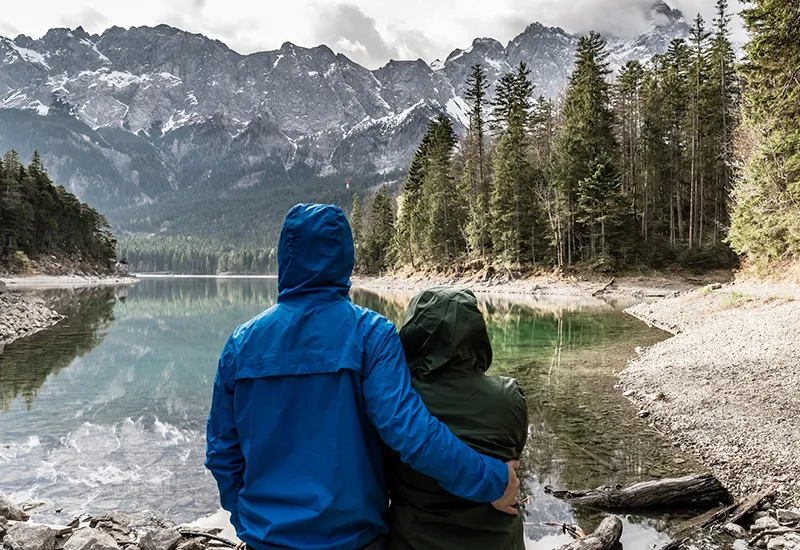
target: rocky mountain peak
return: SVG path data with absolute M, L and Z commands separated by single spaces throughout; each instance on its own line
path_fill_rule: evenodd
M 578 37 L 559 28 L 533 23 L 505 46 L 491 37 L 475 38 L 467 49 L 457 49 L 432 66 L 422 60 L 393 60 L 373 71 L 324 45 L 306 49 L 287 41 L 277 50 L 241 55 L 217 40 L 169 26 L 110 28 L 100 35 L 90 35 L 82 27 L 52 29 L 38 40 L 22 35 L 13 40 L 0 37 L 0 150 L 17 148 L 24 157 L 38 147 L 57 180 L 82 198 L 102 208 L 140 202 L 152 203 L 203 181 L 227 192 L 266 182 L 276 174 L 285 179 L 295 166 L 305 175 L 370 174 L 374 177 L 405 169 L 430 118 L 444 111 L 454 120 L 457 131 L 464 131 L 468 109 L 464 100 L 466 80 L 473 65 L 480 63 L 487 74 L 491 94 L 496 81 L 523 61 L 530 67 L 536 95 L 555 98 L 568 81 Z M 654 29 L 633 39 L 609 39 L 610 57 L 615 65 L 663 52 L 672 38 L 684 36 L 687 28 L 680 12 L 659 1 L 650 11 Z
M 685 24 L 685 20 L 683 14 L 679 9 L 675 9 L 670 6 L 663 0 L 656 0 L 650 8 L 648 12 L 648 19 L 654 23 L 657 27 L 672 26 L 672 25 Z

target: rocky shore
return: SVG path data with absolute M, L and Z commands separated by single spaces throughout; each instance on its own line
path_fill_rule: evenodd
M 37 523 L 29 518 L 28 514 L 0 494 L 0 548 L 11 550 L 201 550 L 212 548 L 237 548 L 240 541 L 225 536 L 221 527 L 206 527 L 195 524 L 177 525 L 169 520 L 148 511 L 132 515 L 116 512 L 95 517 L 87 516 L 76 518 L 65 525 L 49 525 Z
M 639 304 L 626 311 L 650 324 L 676 335 L 644 351 L 620 375 L 620 387 L 640 410 L 639 415 L 704 462 L 732 493 L 741 497 L 775 484 L 773 512 L 763 512 L 760 523 L 778 529 L 778 509 L 800 506 L 800 338 L 800 291 L 797 287 L 754 284 L 735 284 L 710 286 L 656 302 Z M 800 534 L 790 534 L 773 543 L 769 536 L 761 539 L 770 548 L 800 548 Z
M 0 282 L 0 350 L 7 344 L 17 339 L 28 336 L 52 326 L 62 320 L 63 316 L 49 308 L 42 299 L 34 296 L 10 291 L 3 282 Z
M 731 273 L 726 271 L 715 272 L 699 276 L 685 274 L 653 275 L 646 274 L 621 276 L 552 274 L 532 276 L 508 272 L 495 272 L 491 269 L 463 275 L 444 275 L 412 273 L 402 273 L 385 276 L 356 276 L 351 280 L 354 286 L 363 289 L 416 292 L 432 286 L 447 285 L 466 286 L 476 293 L 570 297 L 584 297 L 601 296 L 609 298 L 657 298 L 676 295 L 707 284 L 731 280 Z
M 55 311 L 42 299 L 27 291 L 55 288 L 77 289 L 91 287 L 120 286 L 134 284 L 137 280 L 129 276 L 101 277 L 71 275 L 73 276 L 37 276 L 6 278 L 0 278 L 0 353 L 4 346 L 18 339 L 26 337 L 53 326 L 64 318 L 59 312 Z

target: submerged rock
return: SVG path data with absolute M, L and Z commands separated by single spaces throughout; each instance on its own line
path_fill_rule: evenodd
M 30 518 L 24 511 L 12 503 L 4 496 L 0 493 L 0 517 L 16 521 L 26 521 Z
M 120 550 L 117 542 L 108 534 L 98 529 L 89 527 L 85 527 L 75 532 L 69 539 L 64 546 L 64 550 Z
M 4 544 L 12 550 L 54 550 L 55 546 L 55 534 L 53 530 L 45 525 L 41 525 L 25 523 L 17 523 L 9 528 L 3 540 Z

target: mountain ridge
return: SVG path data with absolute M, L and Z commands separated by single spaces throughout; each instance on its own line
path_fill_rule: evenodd
M 467 118 L 463 95 L 467 74 L 474 63 L 483 64 L 492 84 L 523 60 L 531 69 L 536 96 L 555 97 L 567 83 L 579 35 L 533 22 L 505 45 L 492 38 L 476 38 L 467 49 L 456 49 L 443 61 L 393 60 L 371 71 L 325 45 L 305 48 L 286 41 L 279 49 L 242 55 L 220 41 L 166 25 L 151 27 L 110 27 L 100 34 L 90 34 L 81 27 L 52 29 L 39 39 L 0 37 L 0 149 L 16 148 L 25 157 L 38 148 L 56 181 L 91 204 L 107 211 L 157 202 L 201 187 L 222 198 L 243 189 L 272 188 L 334 177 L 389 175 L 404 170 L 430 118 L 445 111 L 463 133 Z M 631 59 L 644 59 L 664 51 L 671 39 L 688 35 L 688 27 L 681 13 L 660 0 L 650 9 L 650 30 L 631 39 L 608 37 L 612 69 Z

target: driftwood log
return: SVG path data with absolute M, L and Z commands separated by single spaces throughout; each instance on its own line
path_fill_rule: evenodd
M 590 535 L 563 546 L 557 550 L 612 550 L 618 547 L 623 528 L 621 520 L 615 516 L 610 516 L 605 518 L 598 528 Z
M 606 510 L 625 510 L 660 509 L 677 507 L 690 508 L 705 508 L 733 502 L 731 495 L 713 475 L 703 474 L 676 478 L 645 481 L 626 486 L 605 486 L 593 490 L 575 491 L 555 491 L 546 486 L 545 491 L 559 499 L 575 505 L 581 505 Z
M 599 296 L 605 293 L 615 282 L 615 277 L 611 277 L 613 278 L 602 288 L 594 292 L 593 292 L 592 296 L 595 297 Z
M 698 530 L 720 523 L 736 523 L 757 508 L 761 502 L 772 496 L 777 489 L 777 485 L 773 484 L 741 500 L 737 503 L 729 506 L 723 506 L 705 513 L 680 525 L 672 535 L 673 541 L 662 548 L 662 550 L 676 550 Z

